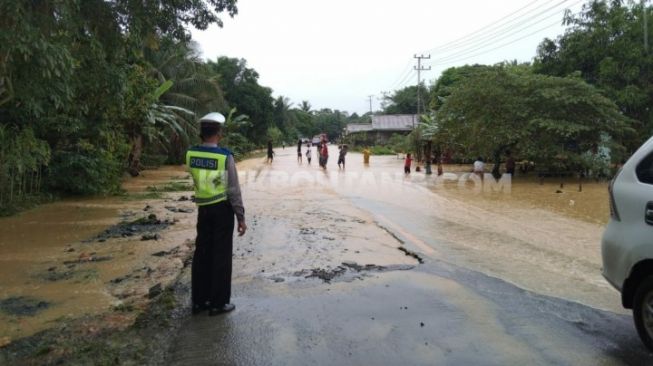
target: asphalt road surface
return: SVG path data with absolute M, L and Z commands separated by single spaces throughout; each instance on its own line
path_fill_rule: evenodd
M 297 164 L 295 148 L 279 149 L 271 166 L 256 160 L 239 164 L 250 230 L 244 238 L 235 240 L 233 294 L 234 312 L 212 318 L 204 314 L 187 317 L 170 348 L 167 363 L 177 365 L 603 365 L 653 365 L 653 356 L 641 345 L 629 315 L 611 304 L 618 303 L 618 293 L 594 277 L 593 269 L 579 275 L 572 265 L 557 271 L 538 268 L 537 262 L 527 262 L 534 252 L 550 265 L 570 262 L 558 253 L 533 249 L 538 243 L 516 238 L 506 229 L 498 233 L 474 231 L 475 252 L 459 249 L 451 239 L 453 233 L 473 230 L 463 217 L 457 221 L 454 207 L 448 207 L 452 220 L 429 218 L 424 212 L 444 209 L 432 204 L 438 194 L 417 188 L 421 183 L 401 178 L 347 177 L 350 172 L 361 172 L 361 156 L 349 153 L 347 173 L 337 170 L 337 151 L 333 146 L 326 173 L 317 167 L 315 156 L 311 166 Z M 372 157 L 370 170 L 401 169 L 401 161 Z M 505 254 L 520 249 L 504 249 L 494 243 L 513 241 L 529 251 L 513 256 Z M 581 263 L 578 268 L 592 267 Z

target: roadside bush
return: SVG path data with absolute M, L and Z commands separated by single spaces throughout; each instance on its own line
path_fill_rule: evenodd
M 393 155 L 397 153 L 392 149 L 386 146 L 374 146 L 370 148 L 370 151 L 372 155 Z
M 169 161 L 173 164 L 177 164 L 182 163 L 182 161 L 175 159 L 166 155 L 162 154 L 152 153 L 143 153 L 140 161 L 142 166 L 147 169 L 150 168 L 155 168 L 159 167 L 163 165 Z
M 401 134 L 393 134 L 388 140 L 386 146 L 393 150 L 394 152 L 399 153 L 404 153 L 410 151 L 411 142 L 409 137 Z
M 283 140 L 283 135 L 282 131 L 278 128 L 274 126 L 272 126 L 268 128 L 267 133 L 267 138 L 272 141 L 273 145 L 276 146 L 280 145 Z
M 255 149 L 255 145 L 246 138 L 242 134 L 233 132 L 228 134 L 221 142 L 220 145 L 230 150 L 234 155 L 237 160 L 241 158 L 248 152 Z
M 118 157 L 106 150 L 87 143 L 79 143 L 76 150 L 63 150 L 55 152 L 48 170 L 48 186 L 54 190 L 71 194 L 97 194 L 118 192 L 120 188 L 120 182 L 123 170 L 123 165 Z
M 0 216 L 10 214 L 23 207 L 29 207 L 41 200 L 42 178 L 43 169 L 49 163 L 51 151 L 47 143 L 35 137 L 31 127 L 20 130 L 16 128 L 8 128 L 0 124 Z

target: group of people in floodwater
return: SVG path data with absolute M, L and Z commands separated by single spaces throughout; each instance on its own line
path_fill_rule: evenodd
M 318 163 L 321 168 L 325 169 L 329 158 L 328 143 L 323 137 L 316 145 L 316 154 L 318 158 Z M 348 146 L 345 144 L 343 144 L 338 146 L 339 152 L 339 156 L 337 164 L 340 169 L 345 169 L 345 157 L 348 151 Z M 307 161 L 310 166 L 312 157 L 312 143 L 307 141 L 306 145 L 306 149 L 305 153 Z M 298 163 L 302 164 L 302 149 L 303 143 L 300 138 L 297 143 L 297 159 Z
M 472 173 L 478 176 L 482 179 L 485 173 L 485 162 L 483 158 L 479 156 L 473 163 Z M 507 151 L 505 164 L 506 174 L 514 175 L 516 166 L 516 162 L 510 151 Z M 412 156 L 409 152 L 405 157 L 404 164 L 404 170 L 405 174 L 410 174 L 412 162 L 413 160 Z M 442 163 L 442 158 L 437 159 L 433 159 L 437 161 L 437 174 L 442 176 L 443 172 Z M 420 169 L 418 166 L 415 171 L 419 171 Z M 523 169 L 522 172 L 526 172 Z
M 328 142 L 324 137 L 315 145 L 316 155 L 318 159 L 319 166 L 325 169 L 329 158 Z M 308 163 L 310 166 L 312 159 L 312 144 L 310 141 L 306 143 L 306 149 L 305 153 L 302 152 L 302 148 L 304 144 L 300 138 L 297 143 L 297 160 L 300 165 L 303 161 L 303 155 L 305 155 Z M 345 160 L 348 150 L 348 145 L 343 144 L 338 146 L 339 151 L 337 164 L 338 164 L 339 169 L 345 169 Z M 273 145 L 271 140 L 269 140 L 267 146 L 267 162 L 272 163 L 275 154 L 273 150 Z M 365 164 L 369 163 L 369 150 L 364 151 L 365 159 Z M 285 149 L 285 144 L 283 146 Z
M 329 158 L 328 141 L 323 137 L 315 146 L 316 154 L 320 167 L 325 169 Z M 297 160 L 300 165 L 303 161 L 303 155 L 305 155 L 309 166 L 312 160 L 312 142 L 306 142 L 306 149 L 303 154 L 302 149 L 304 143 L 300 138 L 297 142 Z M 482 179 L 485 172 L 485 163 L 483 157 L 479 157 L 474 161 L 472 172 L 477 175 Z M 342 144 L 338 146 L 339 151 L 337 164 L 340 169 L 345 169 L 345 158 L 348 152 L 348 145 Z M 514 175 L 516 163 L 509 150 L 506 154 L 507 159 L 505 165 L 507 174 Z M 410 174 L 413 161 L 411 153 L 405 155 L 404 164 L 404 174 Z M 275 154 L 273 150 L 273 145 L 270 139 L 267 145 L 267 162 L 272 163 Z M 364 159 L 364 164 L 369 164 L 371 152 L 367 147 L 362 151 Z M 442 175 L 442 159 L 435 159 L 437 162 L 437 171 L 438 175 Z M 416 167 L 416 171 L 420 171 L 420 167 Z M 285 148 L 285 142 L 282 147 Z

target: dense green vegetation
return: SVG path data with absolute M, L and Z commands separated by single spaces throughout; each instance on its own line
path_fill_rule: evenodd
M 644 39 L 643 16 L 647 13 L 649 29 L 653 21 L 649 7 L 645 13 L 641 6 L 625 1 L 592 0 L 587 3 L 579 14 L 566 14 L 564 22 L 567 26 L 566 32 L 555 40 L 546 39 L 540 44 L 533 64 L 502 63 L 495 65 L 470 65 L 449 68 L 429 87 L 422 86 L 422 96 L 427 95 L 428 111 L 421 116 L 422 124 L 407 138 L 418 142 L 413 148 L 418 157 L 448 155 L 460 161 L 481 156 L 495 162 L 493 173 L 499 173 L 499 165 L 509 150 L 517 160 L 533 161 L 541 174 L 591 174 L 595 176 L 608 176 L 616 165 L 629 156 L 642 142 L 653 134 L 653 86 L 650 73 L 653 61 Z M 386 97 L 385 113 L 415 113 L 417 88 L 411 85 Z
M 197 140 L 197 119 L 209 111 L 219 111 L 228 117 L 227 127 L 229 134 L 224 142 L 238 157 L 272 139 L 276 142 L 294 143 L 298 137 L 310 137 L 324 130 L 334 140 L 350 118 L 347 113 L 328 110 L 312 111 L 309 103 L 304 101 L 296 108 L 284 97 L 272 98 L 272 89 L 258 84 L 259 75 L 243 59 L 223 57 L 207 62 L 203 60 L 187 29 L 190 25 L 201 30 L 212 24 L 221 25 L 220 15 L 234 16 L 237 12 L 236 0 L 165 0 L 149 1 L 123 0 L 101 1 L 74 0 L 68 1 L 45 0 L 32 2 L 0 0 L 0 161 L 0 213 L 10 213 L 44 195 L 113 193 L 120 190 L 120 180 L 126 171 L 136 176 L 146 166 L 181 162 L 185 149 Z
M 0 0 L 0 143 L 0 213 L 6 213 L 54 194 L 100 194 L 118 192 L 125 171 L 135 175 L 146 166 L 181 162 L 186 146 L 197 141 L 197 118 L 205 113 L 216 110 L 228 116 L 226 145 L 239 157 L 269 141 L 290 145 L 323 132 L 336 141 L 348 123 L 370 122 L 370 117 L 329 109 L 313 110 L 308 100 L 295 104 L 283 96 L 273 96 L 273 89 L 259 84 L 259 75 L 244 59 L 224 57 L 205 62 L 186 28 L 206 29 L 210 24 L 221 24 L 220 16 L 237 15 L 236 0 L 161 0 L 144 2 L 133 0 L 91 1 L 84 0 L 23 2 Z M 445 71 L 433 84 L 419 86 L 426 110 L 419 128 L 406 138 L 388 143 L 387 150 L 412 149 L 418 157 L 446 153 L 462 160 L 481 155 L 498 163 L 509 149 L 520 160 L 533 160 L 541 171 L 605 173 L 609 167 L 621 161 L 653 132 L 653 90 L 650 71 L 653 61 L 644 39 L 644 13 L 651 29 L 652 14 L 633 2 L 595 0 L 588 2 L 580 13 L 565 15 L 566 32 L 555 40 L 546 39 L 540 44 L 533 64 L 508 63 L 454 67 Z M 390 93 L 384 100 L 384 113 L 416 113 L 417 86 L 412 86 Z

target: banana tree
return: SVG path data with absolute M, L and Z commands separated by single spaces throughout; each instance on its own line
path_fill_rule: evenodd
M 194 122 L 195 116 L 194 112 L 185 108 L 177 106 L 164 104 L 160 100 L 161 96 L 165 94 L 174 84 L 170 79 L 163 83 L 152 92 L 150 96 L 151 100 L 153 101 L 145 113 L 144 119 L 144 123 L 140 130 L 140 133 L 135 133 L 132 137 L 132 144 L 129 156 L 128 171 L 132 176 L 138 176 L 142 168 L 140 163 L 143 152 L 143 137 L 147 138 L 149 141 L 158 140 L 160 146 L 167 151 L 167 150 L 175 145 L 174 141 L 182 142 L 180 143 L 185 146 L 190 145 L 190 137 L 191 133 L 197 133 L 197 128 Z

